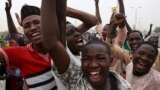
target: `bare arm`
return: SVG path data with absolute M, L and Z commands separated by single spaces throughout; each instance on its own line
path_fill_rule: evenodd
M 99 23 L 103 23 L 102 22 L 99 9 L 99 0 L 95 0 L 95 4 L 96 16 L 99 22 Z
M 15 13 L 16 18 L 19 25 L 22 26 L 22 22 L 20 16 L 19 17 L 18 13 Z
M 101 38 L 102 36 L 103 27 L 101 18 L 99 8 L 99 0 L 95 0 L 95 14 L 98 20 L 97 27 L 96 25 L 96 30 L 100 36 Z
M 12 6 L 12 4 L 11 0 L 8 0 L 8 2 L 6 2 L 6 7 L 5 7 L 7 19 L 8 26 L 9 32 L 12 38 L 16 40 L 17 42 L 18 40 L 21 35 L 22 34 L 18 33 L 13 21 L 12 16 L 11 18 L 10 10 Z
M 150 24 L 150 28 L 148 33 L 147 34 L 144 38 L 145 40 L 151 33 L 153 24 Z
M 43 44 L 46 49 L 47 49 L 53 60 L 60 74 L 65 72 L 68 68 L 70 61 L 70 60 L 65 48 L 58 39 L 57 37 L 59 33 L 58 34 L 59 30 L 59 26 L 58 23 L 56 9 L 57 11 L 56 6 L 56 1 L 58 0 L 42 0 L 41 15 L 41 24 L 42 38 Z M 62 11 L 61 13 L 66 13 Z
M 118 0 L 119 4 L 119 9 L 120 13 L 124 13 L 125 15 L 125 9 L 124 5 L 123 0 Z M 132 29 L 128 23 L 126 19 L 125 22 L 125 24 L 128 31 L 129 32 L 133 31 L 132 30 Z
M 66 12 L 66 0 L 57 0 L 56 4 L 58 4 L 56 6 L 57 10 L 57 14 L 59 26 L 59 33 L 60 31 L 59 38 L 61 42 L 62 42 L 65 47 L 66 43 L 66 30 L 65 32 L 66 28 L 66 13 L 62 13 L 65 12 Z
M 96 16 L 92 15 L 82 11 L 78 10 L 68 7 L 67 10 L 67 14 L 66 12 L 67 16 L 75 18 L 81 20 L 83 23 L 77 27 L 79 32 L 82 33 L 84 33 L 85 32 L 93 26 L 97 24 L 98 22 L 98 20 Z

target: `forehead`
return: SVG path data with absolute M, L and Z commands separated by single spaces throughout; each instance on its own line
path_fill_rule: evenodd
M 68 30 L 77 28 L 73 25 L 71 24 L 70 24 L 66 24 L 66 29 Z
M 151 45 L 145 44 L 141 45 L 136 51 L 138 52 L 143 51 L 144 53 L 151 54 L 155 55 L 156 53 L 156 51 Z
M 95 44 L 90 44 L 85 47 L 82 52 L 82 55 L 88 53 L 93 54 L 91 55 L 95 54 L 99 54 L 101 53 L 105 54 L 103 53 L 108 54 L 108 51 L 105 46 L 100 44 L 97 44 L 93 43 Z
M 22 22 L 22 24 L 24 24 L 31 21 L 36 20 L 40 20 L 40 18 L 41 20 L 40 15 L 31 15 L 26 17 L 25 17 Z
M 137 37 L 142 38 L 142 37 L 139 32 L 133 32 L 129 34 L 128 37 L 128 38 L 132 38 Z

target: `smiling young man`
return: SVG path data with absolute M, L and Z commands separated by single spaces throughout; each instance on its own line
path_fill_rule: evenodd
M 128 83 L 129 81 L 133 88 L 133 90 L 159 90 L 160 86 L 160 73 L 153 69 L 152 66 L 154 63 L 156 59 L 158 52 L 157 48 L 153 45 L 147 42 L 144 42 L 138 46 L 136 51 L 134 52 L 133 57 L 133 63 L 130 63 L 127 67 L 127 79 Z
M 69 90 L 115 90 L 119 89 L 120 90 L 130 90 L 131 88 L 129 84 L 115 73 L 109 72 L 110 62 L 111 58 L 110 57 L 110 50 L 108 46 L 108 45 L 103 42 L 99 41 L 91 42 L 85 45 L 82 51 L 82 58 L 81 63 L 82 61 L 82 66 L 78 66 L 74 61 L 72 58 L 70 58 L 65 48 L 62 44 L 57 37 L 58 35 L 59 30 L 56 13 L 54 12 L 56 4 L 55 4 L 57 0 L 42 0 L 43 4 L 42 5 L 42 27 L 42 38 L 43 44 L 47 50 L 54 61 L 55 66 L 53 66 L 53 71 L 57 73 L 56 75 L 59 77 L 67 88 Z M 49 25 L 45 22 L 52 23 L 54 23 L 54 25 L 50 24 Z M 115 81 L 111 84 L 111 80 Z
M 67 51 L 71 57 L 75 58 L 75 62 L 79 65 L 81 65 L 80 56 L 81 58 L 80 53 L 82 48 L 85 43 L 84 42 L 84 38 L 83 40 L 82 34 L 88 30 L 92 27 L 97 24 L 98 21 L 96 17 L 95 16 L 90 14 L 83 11 L 68 7 L 67 8 L 66 16 L 68 16 L 72 18 L 75 18 L 83 22 L 81 23 L 83 24 L 81 24 L 77 26 L 74 25 L 67 21 L 66 24 L 66 35 L 67 47 Z
M 27 84 L 27 88 L 24 89 L 27 90 L 57 90 L 56 82 L 55 81 L 53 75 L 51 71 L 51 59 L 47 53 L 46 49 L 43 47 L 42 42 L 41 31 L 40 33 L 41 25 L 41 21 L 40 10 L 39 8 L 34 6 L 24 5 L 21 10 L 21 17 L 24 33 L 28 39 L 31 43 L 25 46 L 22 46 L 12 47 L 0 49 L 0 62 L 7 63 L 7 65 L 14 66 L 15 66 L 20 69 L 20 70 L 22 74 L 25 79 L 25 83 Z

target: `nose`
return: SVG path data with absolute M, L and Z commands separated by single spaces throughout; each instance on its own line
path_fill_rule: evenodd
M 89 65 L 91 68 L 97 68 L 98 66 L 98 64 L 96 60 L 95 59 L 91 61 Z
M 137 40 L 135 39 L 131 42 L 133 43 L 137 43 Z
M 35 30 L 36 28 L 37 27 L 33 24 L 31 24 L 31 28 L 30 26 L 31 31 Z
M 142 57 L 141 55 L 142 60 L 144 61 L 148 61 L 148 56 L 147 55 L 143 55 Z

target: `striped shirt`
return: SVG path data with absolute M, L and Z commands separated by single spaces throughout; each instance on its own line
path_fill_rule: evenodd
M 15 66 L 20 69 L 27 85 L 26 89 L 24 90 L 57 90 L 57 87 L 56 82 L 52 73 L 51 68 L 51 59 L 48 54 L 45 54 L 45 55 L 38 52 L 32 48 L 32 44 L 28 44 L 28 45 L 23 47 L 15 46 L 17 47 L 12 47 L 1 49 L 0 50 L 2 52 L 5 59 L 8 64 L 8 66 Z

